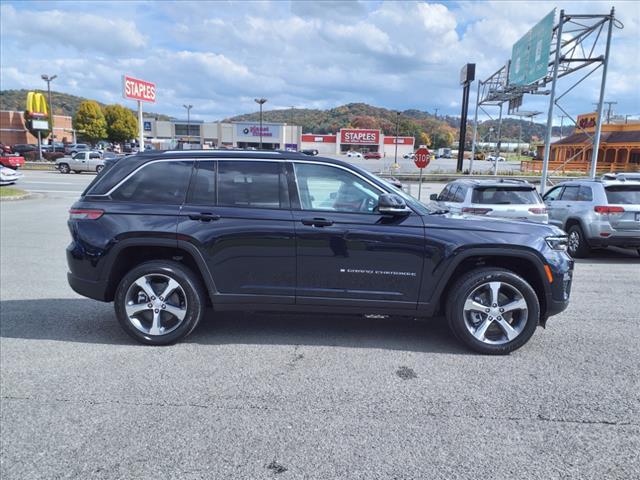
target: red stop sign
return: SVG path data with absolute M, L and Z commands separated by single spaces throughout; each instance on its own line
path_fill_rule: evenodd
M 419 148 L 415 153 L 414 164 L 420 169 L 426 168 L 430 161 L 430 151 L 426 148 Z

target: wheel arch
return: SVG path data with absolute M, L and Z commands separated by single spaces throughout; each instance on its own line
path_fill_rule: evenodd
M 443 274 L 438 283 L 439 287 L 434 293 L 430 302 L 434 307 L 436 313 L 444 313 L 444 307 L 446 303 L 446 299 L 451 287 L 460 276 L 472 270 L 483 267 L 492 268 L 502 268 L 511 271 L 520 276 L 530 284 L 538 297 L 540 303 L 541 323 L 546 322 L 547 300 L 552 295 L 549 287 L 543 262 L 536 253 L 523 249 L 498 250 L 494 249 L 474 249 L 459 254 Z
M 168 239 L 142 239 L 126 239 L 117 244 L 109 257 L 109 262 L 104 266 L 106 286 L 105 301 L 112 301 L 119 283 L 126 273 L 139 264 L 153 260 L 170 260 L 179 262 L 190 268 L 197 276 L 208 292 L 210 301 L 217 290 L 207 265 L 196 247 L 188 242 Z

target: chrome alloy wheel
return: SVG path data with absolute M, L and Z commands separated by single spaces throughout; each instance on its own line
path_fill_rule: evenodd
M 580 246 L 580 237 L 578 232 L 574 230 L 574 231 L 570 232 L 568 239 L 568 243 L 567 247 L 570 253 L 574 254 L 578 249 Z
M 145 334 L 158 336 L 167 334 L 175 330 L 183 321 L 187 313 L 187 301 L 185 291 L 176 280 L 166 275 L 156 273 L 144 275 L 133 282 L 127 291 L 125 298 L 125 310 L 129 320 L 136 329 Z
M 504 282 L 495 281 L 485 283 L 475 288 L 467 298 L 464 305 L 464 316 L 465 324 L 470 333 L 478 340 L 486 344 L 499 345 L 507 343 L 515 339 L 525 328 L 528 317 L 527 303 L 521 292 L 513 286 Z

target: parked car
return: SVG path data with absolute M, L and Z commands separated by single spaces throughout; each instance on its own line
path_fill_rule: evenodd
M 347 152 L 347 157 L 354 158 L 363 158 L 363 156 L 360 152 L 354 151 L 351 151 Z
M 448 183 L 440 194 L 432 194 L 430 198 L 434 204 L 435 208 L 447 210 L 453 213 L 524 220 L 541 223 L 548 223 L 549 219 L 545 205 L 533 184 L 527 182 L 503 179 L 497 180 L 483 180 L 461 179 Z
M 494 154 L 489 154 L 486 158 L 486 160 L 493 162 L 497 161 L 496 160 L 496 158 L 498 162 L 502 162 L 505 161 L 505 158 L 501 156 Z
M 64 157 L 56 160 L 56 168 L 62 173 L 67 174 L 71 172 L 78 173 L 85 171 L 89 171 L 99 173 L 104 167 L 104 162 L 99 152 L 95 151 L 85 151 L 77 153 L 70 158 Z
M 19 168 L 23 167 L 25 163 L 25 158 L 17 154 L 0 154 L 0 166 L 9 168 L 14 170 L 18 170 Z
M 415 153 L 406 153 L 408 154 L 404 154 L 403 157 L 405 159 L 411 159 L 411 160 L 415 159 Z
M 79 152 L 85 152 L 90 150 L 90 149 L 89 145 L 80 143 L 75 143 L 71 144 L 67 144 L 65 147 L 64 153 L 68 155 L 74 155 Z
M 16 183 L 22 176 L 22 174 L 10 168 L 4 167 L 0 167 L 0 185 L 8 185 Z
M 452 153 L 451 148 L 438 148 L 436 152 L 436 158 L 445 158 L 449 159 L 452 158 Z
M 306 155 L 313 156 L 315 156 L 319 154 L 318 150 L 314 149 L 305 149 L 300 152 Z
M 362 156 L 366 159 L 381 159 L 382 157 L 382 155 L 378 152 L 367 152 Z
M 12 149 L 13 153 L 18 153 L 16 154 L 22 155 L 28 152 L 37 152 L 39 148 L 35 145 L 31 144 L 15 144 L 17 145 L 13 145 Z
M 588 256 L 592 248 L 615 246 L 637 249 L 640 255 L 640 181 L 634 180 L 627 181 L 623 175 L 613 180 L 608 179 L 594 180 L 578 180 L 565 182 L 549 190 L 543 197 L 549 212 L 550 223 L 564 229 L 568 234 L 568 251 L 574 257 L 582 258 Z
M 303 313 L 401 315 L 426 318 L 444 313 L 457 337 L 472 349 L 489 354 L 504 354 L 523 346 L 541 323 L 568 307 L 573 261 L 566 253 L 566 235 L 556 227 L 526 222 L 484 219 L 471 220 L 434 211 L 366 171 L 342 161 L 287 152 L 212 151 L 143 153 L 120 160 L 96 178 L 70 210 L 69 224 L 72 240 L 67 250 L 69 284 L 79 295 L 114 303 L 116 316 L 124 330 L 139 342 L 156 345 L 172 344 L 190 334 L 202 319 L 209 302 L 214 310 L 295 311 Z

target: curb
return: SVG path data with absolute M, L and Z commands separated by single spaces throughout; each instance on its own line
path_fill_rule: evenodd
M 22 195 L 10 196 L 6 196 L 0 197 L 0 201 L 17 201 L 26 199 L 30 198 L 34 195 L 30 192 L 26 192 L 26 193 Z

